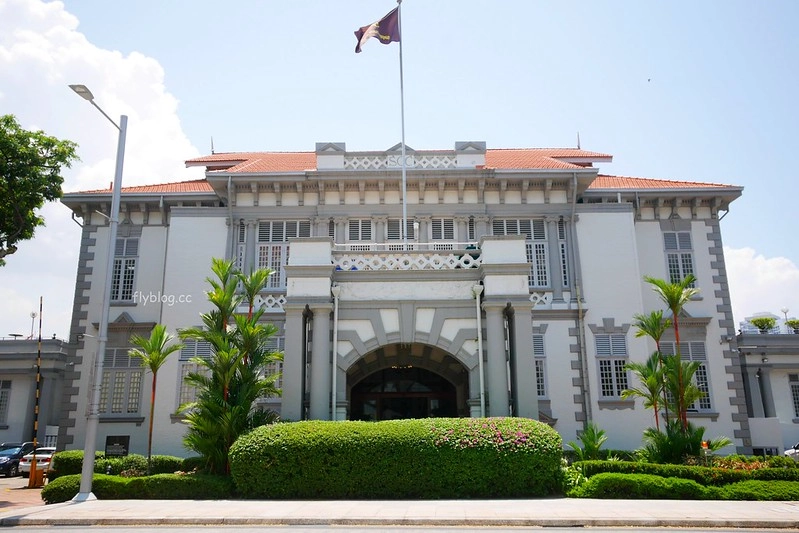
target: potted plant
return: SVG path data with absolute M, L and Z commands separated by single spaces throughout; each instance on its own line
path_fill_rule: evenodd
M 799 334 L 799 319 L 792 319 L 786 320 L 785 324 L 790 328 L 792 329 L 794 334 Z
M 776 323 L 776 319 L 771 317 L 758 317 L 748 320 L 751 324 L 758 328 L 761 334 L 766 334 L 770 330 L 775 327 Z

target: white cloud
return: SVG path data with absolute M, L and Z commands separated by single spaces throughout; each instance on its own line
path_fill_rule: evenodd
M 781 317 L 781 308 L 789 308 L 789 316 L 799 316 L 799 302 L 796 297 L 799 293 L 799 267 L 789 259 L 782 257 L 768 258 L 748 247 L 740 249 L 725 247 L 724 251 L 736 325 L 747 317 L 759 312 L 769 312 Z
M 165 89 L 163 68 L 156 60 L 137 52 L 126 55 L 97 47 L 78 31 L 78 19 L 66 11 L 62 3 L 36 0 L 4 0 L 0 5 L 0 106 L 1 112 L 14 114 L 24 129 L 41 129 L 51 135 L 78 142 L 81 161 L 65 172 L 64 191 L 74 191 L 108 187 L 114 175 L 118 132 L 98 111 L 71 91 L 67 84 L 86 84 L 94 94 L 96 103 L 118 124 L 121 113 L 129 116 L 123 179 L 124 185 L 157 183 L 202 178 L 202 169 L 186 169 L 182 161 L 200 155 L 182 130 L 178 114 L 178 100 Z M 43 334 L 66 338 L 69 331 L 80 235 L 80 229 L 70 218 L 70 211 L 60 204 L 52 204 L 43 209 L 47 227 L 37 230 L 35 239 L 21 244 L 17 253 L 6 257 L 8 265 L 0 270 L 0 328 L 0 336 L 30 330 L 30 312 L 38 308 L 39 295 L 45 300 Z

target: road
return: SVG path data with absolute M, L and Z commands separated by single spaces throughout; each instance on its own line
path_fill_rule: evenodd
M 27 488 L 29 479 L 19 476 L 15 477 L 0 477 L 0 514 L 14 508 L 35 506 L 44 504 L 41 498 L 41 489 L 31 489 Z

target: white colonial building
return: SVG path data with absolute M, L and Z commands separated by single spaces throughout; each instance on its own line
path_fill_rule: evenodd
M 458 142 L 453 150 L 407 150 L 404 180 L 399 145 L 383 152 L 351 152 L 341 143 L 318 143 L 314 152 L 215 153 L 186 163 L 207 168 L 205 180 L 124 188 L 117 242 L 108 243 L 110 190 L 67 194 L 63 200 L 84 223 L 71 336 L 85 335 L 74 352 L 74 371 L 65 390 L 59 445 L 68 449 L 82 446 L 101 309 L 105 259 L 109 244 L 115 247 L 109 342 L 104 358 L 99 450 L 106 439 L 129 438 L 131 452 L 146 452 L 149 379 L 128 353 L 130 333 L 146 334 L 156 322 L 172 331 L 200 324 L 199 314 L 209 310 L 205 295 L 212 257 L 233 258 L 244 271 L 263 266 L 275 271 L 258 301 L 280 332 L 274 345 L 285 351 L 281 397 L 262 401 L 288 419 L 365 419 L 441 416 L 525 416 L 547 421 L 569 441 L 591 420 L 609 433 L 609 448 L 639 448 L 643 429 L 653 425 L 652 413 L 638 401 L 621 399 L 621 390 L 637 384 L 624 367 L 628 361 L 644 361 L 655 348 L 649 339 L 636 337 L 632 315 L 664 308 L 642 276 L 676 279 L 693 272 L 702 295 L 686 305 L 681 330 L 685 356 L 701 362 L 699 385 L 708 395 L 691 407 L 691 420 L 707 427 L 706 436 L 730 436 L 739 451 L 752 451 L 718 218 L 743 191 L 737 186 L 600 175 L 596 163 L 611 163 L 611 156 L 579 149 L 487 149 L 484 142 Z M 154 453 L 186 455 L 181 442 L 186 429 L 176 408 L 194 394 L 182 381 L 192 356 L 207 353 L 208 347 L 191 342 L 159 371 Z

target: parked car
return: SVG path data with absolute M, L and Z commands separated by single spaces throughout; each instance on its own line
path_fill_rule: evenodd
M 7 477 L 12 477 L 18 475 L 20 459 L 24 456 L 33 451 L 34 447 L 33 442 L 15 443 L 10 442 L 0 444 L 0 472 Z
M 35 456 L 37 463 L 37 470 L 49 471 L 49 468 L 52 457 L 56 451 L 56 447 L 41 447 L 36 449 Z M 34 453 L 32 452 L 20 458 L 19 465 L 19 471 L 23 477 L 28 477 L 31 470 L 32 461 L 34 457 Z
M 792 458 L 796 461 L 799 461 L 799 443 L 798 443 L 793 446 L 785 450 L 784 455 Z

